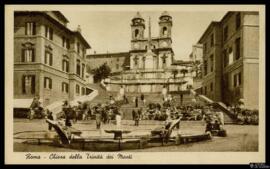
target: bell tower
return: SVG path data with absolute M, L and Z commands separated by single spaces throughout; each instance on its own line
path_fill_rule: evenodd
M 164 11 L 159 18 L 159 40 L 160 38 L 159 44 L 159 48 L 161 49 L 158 55 L 158 58 L 159 62 L 158 67 L 164 69 L 168 68 L 172 64 L 174 55 L 172 47 L 172 40 L 171 36 L 172 24 L 172 18 L 167 11 Z
M 164 38 L 171 37 L 172 20 L 172 18 L 167 11 L 164 11 L 159 18 L 159 23 L 160 31 L 159 31 L 160 33 L 159 34 L 161 38 Z
M 132 20 L 131 26 L 132 36 L 132 40 L 139 40 L 144 38 L 145 22 L 143 18 L 141 16 L 139 12 L 137 12 L 137 13 L 133 19 Z

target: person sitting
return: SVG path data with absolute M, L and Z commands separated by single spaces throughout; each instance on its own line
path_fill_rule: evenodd
M 38 115 L 42 115 L 42 113 L 43 107 L 42 109 L 41 104 L 39 100 L 39 96 L 35 96 L 33 99 L 33 100 L 30 106 L 30 114 L 29 119 L 33 119 L 35 115 L 40 114 Z
M 217 120 L 215 120 L 215 123 L 213 125 L 213 130 L 221 131 L 219 130 L 221 130 L 219 121 Z
M 212 132 L 212 131 L 214 127 L 213 126 L 213 122 L 211 121 L 207 121 L 206 126 L 205 132 L 207 133 L 208 132 Z

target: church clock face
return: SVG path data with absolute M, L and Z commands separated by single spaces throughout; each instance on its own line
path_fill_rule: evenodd
M 165 41 L 163 41 L 161 45 L 163 47 L 168 47 L 168 43 Z
M 139 44 L 138 43 L 134 43 L 134 45 L 133 45 L 135 49 L 139 49 Z

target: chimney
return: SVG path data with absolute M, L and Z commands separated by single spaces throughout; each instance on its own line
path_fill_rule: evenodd
M 78 25 L 77 30 L 77 31 L 81 33 L 81 29 L 80 25 Z

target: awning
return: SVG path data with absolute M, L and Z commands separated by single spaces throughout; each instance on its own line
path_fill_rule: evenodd
M 33 99 L 14 99 L 13 104 L 15 109 L 16 108 L 30 108 L 31 102 L 32 104 Z

